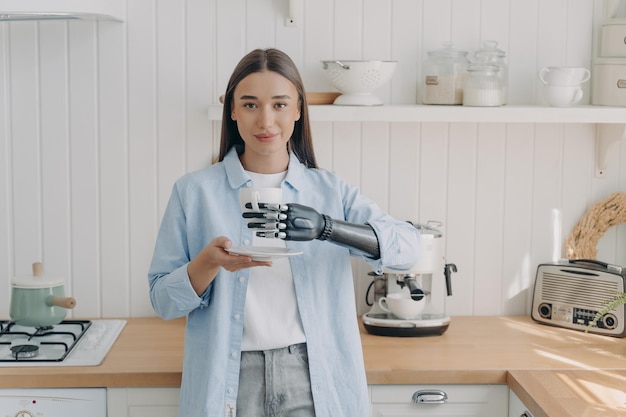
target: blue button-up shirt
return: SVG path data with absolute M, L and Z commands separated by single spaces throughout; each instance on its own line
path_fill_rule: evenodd
M 244 310 L 249 269 L 233 272 L 221 269 L 205 293 L 199 296 L 192 289 L 187 272 L 187 264 L 215 237 L 226 236 L 232 240 L 234 246 L 250 244 L 253 237 L 240 213 L 239 190 L 251 181 L 241 165 L 236 150 L 232 149 L 222 162 L 184 176 L 176 182 L 161 224 L 149 273 L 150 295 L 155 312 L 165 319 L 187 316 L 184 349 L 183 377 L 179 412 L 181 417 L 222 417 L 235 407 L 237 397 Z M 363 256 L 344 247 L 325 241 L 314 240 L 305 242 L 286 241 L 286 247 L 303 251 L 302 255 L 289 257 L 301 320 L 307 341 L 311 384 L 317 417 L 367 417 L 369 404 L 356 311 L 350 256 Z M 377 272 L 388 266 L 405 267 L 417 262 L 419 236 L 417 230 L 407 222 L 396 220 L 331 172 L 307 168 L 291 153 L 287 176 L 282 184 L 283 202 L 307 205 L 335 219 L 372 226 L 379 240 L 381 258 L 377 260 L 364 258 Z

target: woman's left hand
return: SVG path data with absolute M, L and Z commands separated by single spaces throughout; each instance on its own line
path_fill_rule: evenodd
M 247 268 L 261 266 L 272 266 L 272 261 L 254 261 L 251 257 L 231 254 L 225 250 L 232 247 L 232 241 L 223 235 L 212 240 L 209 244 L 204 247 L 196 257 L 189 262 L 187 269 L 188 274 L 192 286 L 198 295 L 204 293 L 219 271 L 220 267 L 232 272 Z

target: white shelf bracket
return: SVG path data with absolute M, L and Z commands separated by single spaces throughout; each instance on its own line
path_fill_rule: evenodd
M 295 27 L 298 25 L 297 22 L 298 8 L 302 0 L 287 0 L 287 11 L 285 19 L 285 26 L 291 27 Z
M 608 167 L 609 155 L 613 152 L 615 145 L 626 137 L 626 124 L 618 123 L 599 123 L 596 128 L 595 151 L 595 176 L 598 178 L 605 178 Z

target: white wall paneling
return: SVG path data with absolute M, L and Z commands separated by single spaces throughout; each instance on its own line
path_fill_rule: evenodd
M 8 82 L 0 82 L 0 105 L 2 109 L 0 113 L 0 289 L 0 306 L 8 306 L 10 302 L 10 279 L 13 274 L 13 203 L 13 189 L 12 185 L 13 175 L 12 152 L 9 128 L 10 124 L 8 119 L 10 114 L 7 108 Z M 0 27 L 0 32 L 2 48 L 0 52 L 0 68 L 7 72 L 8 64 L 7 49 L 8 37 L 8 26 Z M 6 307 L 2 313 L 6 316 L 7 312 Z
M 504 205 L 505 183 L 505 161 L 506 141 L 501 139 L 506 137 L 506 125 L 498 123 L 493 124 L 482 124 L 478 126 L 476 150 L 476 198 L 474 228 L 475 232 L 475 239 L 480 239 L 484 244 L 474 246 L 473 255 L 475 259 L 473 291 L 474 311 L 481 315 L 499 315 L 501 310 L 501 296 L 503 282 L 491 278 L 502 275 L 502 253 L 504 233 Z
M 476 229 L 477 189 L 476 177 L 477 171 L 477 128 L 476 124 L 459 123 L 449 125 L 449 131 L 447 159 L 448 174 L 447 178 L 445 203 L 448 208 L 447 215 L 445 222 L 446 254 L 449 260 L 457 265 L 459 269 L 455 279 L 453 295 L 448 298 L 447 309 L 450 315 L 458 314 L 463 311 L 472 311 L 474 304 L 473 294 L 476 289 L 471 278 L 475 267 L 475 240 L 477 233 L 484 232 Z
M 109 23 L 98 25 L 97 62 L 107 62 L 110 66 L 107 71 L 98 70 L 98 107 L 99 111 L 98 134 L 100 213 L 100 224 L 107 227 L 101 227 L 100 248 L 100 261 L 101 291 L 100 298 L 102 315 L 109 317 L 130 311 L 131 298 L 129 274 L 129 162 L 127 129 L 126 72 L 127 55 L 118 53 L 126 50 L 124 27 L 119 31 L 118 24 Z
M 545 65 L 590 65 L 600 0 L 329 0 L 303 1 L 297 12 L 297 26 L 285 26 L 285 0 L 127 0 L 124 22 L 57 21 L 0 23 L 0 318 L 8 316 L 10 278 L 30 271 L 32 261 L 43 260 L 47 273 L 67 278 L 67 291 L 78 299 L 74 317 L 152 316 L 146 276 L 158 227 L 174 180 L 184 173 L 208 165 L 218 152 L 220 122 L 207 118 L 206 107 L 217 102 L 237 61 L 252 48 L 274 46 L 285 50 L 299 66 L 308 91 L 330 91 L 321 61 L 328 59 L 379 59 L 399 61 L 393 80 L 376 92 L 387 105 L 410 105 L 421 101 L 421 67 L 427 52 L 450 40 L 472 56 L 483 40 L 496 39 L 509 56 L 509 107 L 544 103 L 536 72 Z M 619 142 L 608 155 L 609 169 L 603 179 L 594 177 L 595 123 L 535 120 L 439 120 L 337 120 L 324 116 L 312 123 L 319 165 L 341 175 L 398 218 L 423 223 L 432 220 L 442 221 L 447 260 L 458 265 L 447 307 L 449 314 L 474 315 L 527 314 L 537 264 L 556 258 L 573 226 L 593 203 L 626 188 L 626 144 Z M 601 259 L 626 265 L 626 225 L 613 228 L 599 242 Z M 355 260 L 355 284 L 360 313 L 367 309 L 363 301 L 369 267 Z M 590 84 L 586 84 L 584 101 L 588 103 Z
M 129 278 L 127 283 L 120 282 L 120 288 L 128 289 L 130 311 L 124 309 L 123 314 L 138 315 L 145 315 L 150 309 L 147 293 L 147 284 L 145 278 L 146 266 L 150 261 L 153 249 L 145 242 L 154 240 L 160 217 L 161 208 L 157 202 L 160 193 L 167 193 L 166 185 L 160 186 L 157 174 L 158 169 L 157 156 L 159 152 L 157 141 L 157 86 L 156 45 L 156 10 L 154 2 L 150 0 L 128 2 L 127 8 L 126 33 L 127 76 L 127 91 L 126 95 L 128 114 L 127 122 L 129 183 L 128 187 L 129 239 Z
M 43 203 L 42 220 L 42 242 L 47 261 L 44 268 L 69 276 L 71 266 L 66 255 L 71 247 L 71 238 L 69 232 L 71 223 L 69 190 L 70 170 L 70 151 L 68 113 L 69 100 L 68 89 L 68 73 L 67 69 L 68 55 L 67 41 L 68 29 L 67 25 L 41 23 L 39 32 L 40 46 L 40 68 L 39 72 L 41 95 L 39 109 L 58 107 L 59 113 L 41 111 L 40 118 L 40 140 L 42 177 L 41 195 Z M 32 189 L 34 193 L 38 189 Z
M 539 23 L 538 17 L 540 0 L 519 1 L 519 0 L 510 1 L 510 10 L 508 14 L 509 30 L 509 44 L 503 43 L 501 48 L 507 51 L 507 55 L 509 67 L 509 77 L 508 90 L 509 102 L 530 103 L 535 103 L 535 91 L 537 78 L 533 76 L 539 68 L 547 64 L 537 56 L 538 33 Z
M 12 106 L 12 110 L 7 118 L 11 140 L 12 173 L 12 195 L 7 196 L 13 202 L 13 225 L 15 250 L 14 257 L 16 262 L 32 261 L 32 257 L 40 258 L 42 250 L 42 221 L 40 188 L 41 190 L 41 176 L 38 117 L 39 107 L 33 105 L 38 99 L 38 86 L 37 25 L 27 24 L 19 27 L 13 27 L 6 33 L 9 37 L 9 48 L 7 69 L 12 74 L 20 74 L 19 80 L 11 84 L 8 93 Z M 22 189 L 14 187 L 18 184 Z
M 421 73 L 420 66 L 422 52 L 421 48 L 422 40 L 422 10 L 420 2 L 412 0 L 395 0 L 392 5 L 391 43 L 389 49 L 392 57 L 400 63 L 396 68 L 395 73 L 390 82 L 391 93 L 396 103 L 401 104 L 411 104 L 421 101 L 419 97 L 418 80 Z M 402 80 L 402 82 L 396 82 L 395 79 Z M 408 38 L 412 42 L 406 42 Z
M 100 277 L 101 221 L 100 166 L 99 151 L 100 151 L 98 94 L 97 24 L 89 21 L 71 23 L 69 28 L 68 45 L 68 82 L 69 99 L 68 112 L 62 116 L 68 118 L 69 128 L 70 176 L 69 184 L 70 210 L 70 246 L 69 259 L 71 276 L 69 290 L 78 300 L 74 312 L 78 317 L 101 315 L 101 282 Z M 46 266 L 48 256 L 44 252 L 43 261 Z M 53 270 L 47 267 L 47 273 L 54 274 Z M 23 264 L 16 264 L 16 269 L 20 269 Z
M 501 311 L 504 315 L 522 311 L 528 311 L 526 306 L 530 297 L 534 270 L 536 265 L 530 263 L 531 228 L 527 227 L 532 223 L 531 209 L 532 205 L 532 178 L 534 166 L 533 158 L 534 146 L 532 139 L 535 126 L 529 124 L 507 125 L 504 158 L 505 164 L 504 179 L 503 212 L 502 261 L 501 284 L 502 298 Z

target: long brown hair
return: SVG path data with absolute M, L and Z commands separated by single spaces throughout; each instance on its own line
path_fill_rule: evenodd
M 236 121 L 231 120 L 231 114 L 234 92 L 240 81 L 250 74 L 266 70 L 275 72 L 283 76 L 293 84 L 298 92 L 300 109 L 300 119 L 295 122 L 294 131 L 287 145 L 293 152 L 302 164 L 310 168 L 318 168 L 313 148 L 312 137 L 309 120 L 308 107 L 302 79 L 295 64 L 288 55 L 277 49 L 270 48 L 265 50 L 257 49 L 252 51 L 242 58 L 235 68 L 228 83 L 224 99 L 220 147 L 218 161 L 222 161 L 232 147 L 236 147 L 239 153 L 243 152 L 245 144 L 238 131 Z

